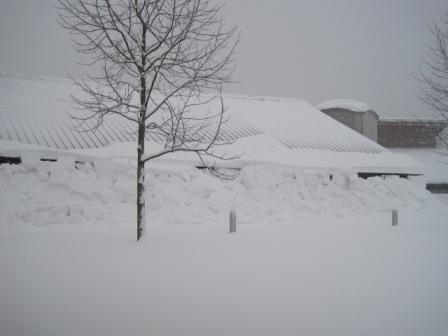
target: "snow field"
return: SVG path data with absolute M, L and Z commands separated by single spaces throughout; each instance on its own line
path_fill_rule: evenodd
M 448 272 L 448 228 L 444 219 L 432 217 L 420 222 L 411 216 L 402 216 L 399 227 L 391 227 L 388 215 L 366 219 L 317 217 L 306 221 L 270 224 L 240 225 L 236 234 L 227 234 L 223 225 L 153 225 L 143 241 L 135 243 L 135 226 L 119 225 L 64 225 L 21 229 L 3 228 L 0 232 L 0 335 L 15 336 L 44 336 L 183 335 L 194 336 L 263 335 L 418 336 L 444 336 L 448 330 Z
M 196 336 L 263 335 L 418 336 L 440 336 L 448 334 L 448 227 L 446 223 L 447 208 L 429 193 L 406 180 L 395 177 L 362 179 L 339 172 L 330 179 L 328 174 L 314 170 L 294 170 L 272 166 L 245 167 L 234 181 L 222 182 L 197 169 L 164 164 L 152 165 L 146 175 L 148 232 L 142 242 L 135 243 L 135 163 L 128 160 L 102 160 L 84 164 L 77 163 L 71 158 L 62 158 L 55 162 L 43 162 L 28 156 L 21 165 L 0 165 L 0 336 L 54 336 L 177 335 Z M 237 234 L 228 234 L 228 210 L 233 206 L 237 212 Z M 399 226 L 391 227 L 391 209 L 399 208 Z
M 159 164 L 150 166 L 145 180 L 147 192 L 147 217 L 151 223 L 191 223 L 202 224 L 226 221 L 230 207 L 235 206 L 239 224 L 258 222 L 273 223 L 312 218 L 321 215 L 342 218 L 346 216 L 369 216 L 373 214 L 388 213 L 394 209 L 401 211 L 418 211 L 421 215 L 446 211 L 442 204 L 433 198 L 430 193 L 407 180 L 396 177 L 362 179 L 352 174 L 333 173 L 332 175 L 314 170 L 301 170 L 270 165 L 245 167 L 234 181 L 220 181 L 199 169 Z M 42 226 L 67 223 L 80 224 L 103 222 L 114 224 L 135 222 L 135 163 L 130 160 L 99 160 L 92 163 L 76 163 L 72 157 L 60 157 L 57 162 L 42 162 L 32 156 L 24 156 L 22 165 L 0 165 L 0 181 L 3 191 L 1 195 L 1 224 L 9 226 L 33 225 Z

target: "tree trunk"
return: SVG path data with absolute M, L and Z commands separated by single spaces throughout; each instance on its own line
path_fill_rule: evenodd
M 144 126 L 140 125 L 139 124 L 138 135 L 137 160 L 137 242 L 141 238 L 144 232 L 145 228 L 145 188 L 144 184 L 145 176 L 145 163 L 142 159 L 144 152 L 144 147 L 145 131 Z
M 146 64 L 146 60 L 145 56 L 146 50 L 146 26 L 143 25 L 142 30 L 142 44 L 141 48 L 142 54 L 141 58 L 140 79 L 140 105 L 138 129 L 137 166 L 137 241 L 139 241 L 144 232 L 146 223 L 145 216 L 145 189 L 144 185 L 145 173 L 145 162 L 141 159 L 145 152 L 146 115 L 146 75 L 144 71 Z

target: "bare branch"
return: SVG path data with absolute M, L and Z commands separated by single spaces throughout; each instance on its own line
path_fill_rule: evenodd
M 125 122 L 133 124 L 137 135 L 137 213 L 138 239 L 142 233 L 141 223 L 144 217 L 144 167 L 146 162 L 170 153 L 181 152 L 190 152 L 198 155 L 203 165 L 208 167 L 216 176 L 218 170 L 207 159 L 223 160 L 230 159 L 224 155 L 217 155 L 213 148 L 226 143 L 219 134 L 226 119 L 221 85 L 231 82 L 234 66 L 234 57 L 239 37 L 236 33 L 236 28 L 226 29 L 219 14 L 220 7 L 210 0 L 58 0 L 59 23 L 74 36 L 75 49 L 80 53 L 89 56 L 91 64 L 100 65 L 101 75 L 95 77 L 89 76 L 74 82 L 83 95 L 72 98 L 82 112 L 72 117 L 78 120 L 80 129 L 88 131 L 101 127 L 106 118 L 121 117 L 125 129 Z M 153 139 L 163 148 L 157 153 L 145 153 L 145 139 Z
M 448 121 L 448 11 L 439 23 L 434 21 L 430 29 L 434 39 L 434 44 L 430 49 L 430 54 L 428 58 L 423 59 L 418 75 L 415 76 L 420 88 L 420 92 L 417 96 L 421 101 L 427 105 L 438 114 L 441 120 L 441 124 L 445 125 Z M 448 140 L 447 133 L 443 131 L 439 133 L 439 141 L 444 148 L 448 149 Z

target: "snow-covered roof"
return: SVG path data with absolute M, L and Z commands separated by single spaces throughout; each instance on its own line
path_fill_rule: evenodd
M 415 121 L 430 122 L 436 122 L 446 120 L 446 119 L 442 114 L 427 108 L 420 108 L 417 115 L 407 112 L 409 111 L 373 110 L 368 104 L 352 99 L 333 99 L 322 103 L 316 106 L 316 108 L 322 111 L 330 109 L 344 109 L 359 113 L 363 113 L 369 111 L 375 112 L 381 121 L 402 122 L 411 122 Z
M 276 139 L 289 148 L 325 150 L 341 152 L 378 153 L 384 151 L 383 147 L 345 126 L 341 127 L 340 123 L 321 112 L 303 100 L 291 99 L 285 99 L 255 98 L 238 96 L 234 97 L 228 96 L 226 102 L 229 108 L 230 120 L 245 125 L 249 125 L 264 134 L 268 134 Z M 233 128 L 232 124 L 228 125 Z
M 395 153 L 405 154 L 426 165 L 427 167 L 425 176 L 428 183 L 448 183 L 448 156 L 446 152 L 441 148 L 394 148 L 390 150 Z
M 116 142 L 134 141 L 136 137 L 134 125 L 126 120 L 112 117 L 105 118 L 102 127 L 93 132 L 77 132 L 74 127 L 77 123 L 70 118 L 70 114 L 77 115 L 69 95 L 77 92 L 70 80 L 42 77 L 1 77 L 0 82 L 0 138 L 39 145 L 57 149 L 76 149 L 101 147 Z M 296 148 L 326 150 L 341 152 L 377 153 L 383 151 L 382 147 L 331 119 L 318 111 L 305 101 L 294 99 L 238 96 L 229 95 L 224 99 L 231 120 L 224 125 L 223 137 L 231 141 L 244 137 L 262 134 L 268 134 L 289 148 Z M 87 127 L 94 125 L 92 121 L 87 123 Z M 206 106 L 212 109 L 219 106 Z
M 346 109 L 351 111 L 356 112 L 362 113 L 367 111 L 372 110 L 370 106 L 365 103 L 356 100 L 350 99 L 333 99 L 335 100 L 330 100 L 320 104 L 316 107 L 320 110 L 323 110 L 337 108 Z
M 423 173 L 423 166 L 408 157 L 395 154 L 329 117 L 304 101 L 295 99 L 259 97 L 249 97 L 229 95 L 224 98 L 230 119 L 224 126 L 223 137 L 234 142 L 227 150 L 239 154 L 243 154 L 239 161 L 241 165 L 260 162 L 270 162 L 311 168 L 324 167 L 348 168 L 368 172 L 386 172 L 418 174 Z M 77 112 L 72 105 L 70 95 L 77 92 L 70 80 L 41 77 L 21 77 L 0 77 L 0 139 L 56 150 L 83 151 L 89 150 L 97 155 L 98 151 L 93 149 L 116 144 L 114 150 L 102 151 L 122 155 L 135 155 L 135 149 L 115 143 L 134 142 L 136 138 L 134 125 L 121 118 L 105 118 L 102 127 L 93 132 L 79 132 L 73 129 L 74 122 L 69 115 Z M 7 149 L 3 140 L 0 144 L 0 154 Z M 213 105 L 206 107 L 213 109 Z

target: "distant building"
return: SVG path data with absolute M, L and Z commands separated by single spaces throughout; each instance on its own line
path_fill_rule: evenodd
M 378 125 L 378 143 L 388 148 L 435 148 L 437 144 L 437 138 L 441 131 L 447 126 L 446 122 L 435 120 L 408 120 L 404 119 L 400 120 L 395 119 L 395 120 L 390 119 L 388 120 L 379 120 Z
M 333 100 L 320 104 L 317 108 L 326 114 L 361 134 L 378 143 L 378 120 L 380 116 L 367 105 L 358 101 L 346 99 L 340 99 L 338 100 Z
M 430 119 L 426 120 L 418 119 L 380 119 L 377 113 L 366 104 L 355 100 L 343 99 L 331 100 L 317 106 L 318 109 L 361 134 L 375 141 L 386 148 L 435 148 L 437 144 L 437 136 L 448 126 L 448 122 L 439 120 Z
M 361 134 L 375 141 L 379 144 L 387 148 L 393 149 L 393 152 L 403 154 L 409 155 L 427 167 L 425 175 L 427 189 L 432 192 L 441 193 L 448 193 L 448 157 L 442 153 L 444 149 L 438 148 L 436 151 L 438 135 L 448 127 L 448 121 L 433 119 L 379 119 L 378 115 L 366 104 L 353 100 L 342 99 L 344 100 L 332 100 L 316 106 L 321 111 Z

